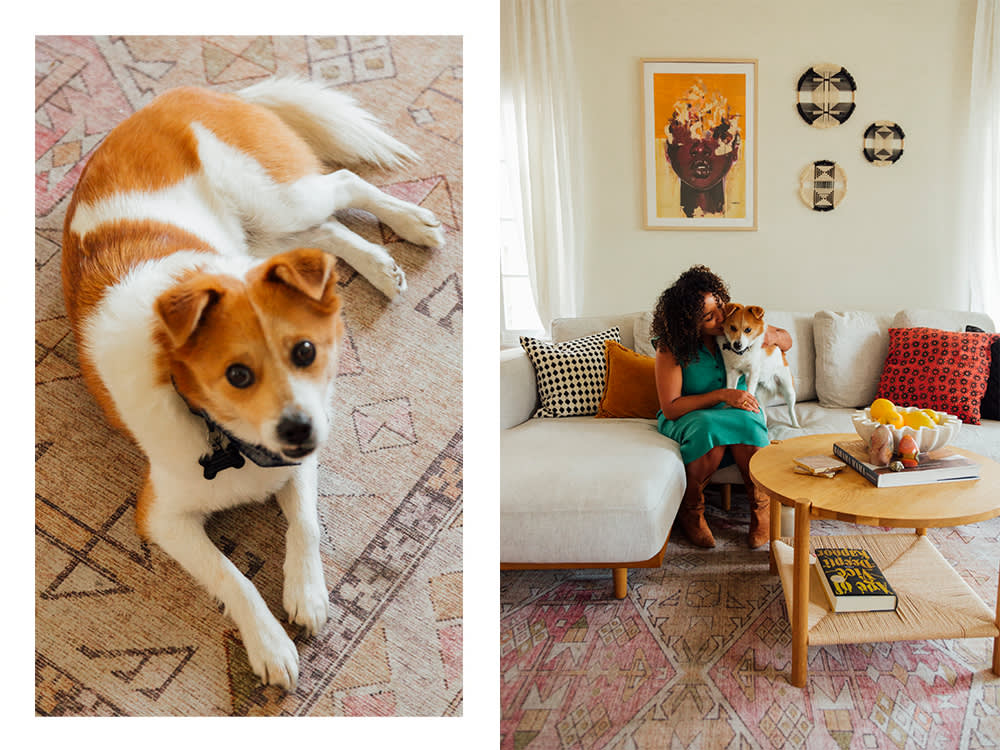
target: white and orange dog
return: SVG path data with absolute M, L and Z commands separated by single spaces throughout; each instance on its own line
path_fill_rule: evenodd
M 431 212 L 385 194 L 347 170 L 329 171 L 323 164 L 397 166 L 416 155 L 385 132 L 348 97 L 296 79 L 274 79 L 230 95 L 187 87 L 167 92 L 115 128 L 88 162 L 68 208 L 64 229 L 62 274 L 66 306 L 78 344 L 82 375 L 111 422 L 133 438 L 147 457 L 148 469 L 136 506 L 139 535 L 156 543 L 222 603 L 239 628 L 253 670 L 265 683 L 293 689 L 298 675 L 297 649 L 256 589 L 214 545 L 203 529 L 210 513 L 274 495 L 288 522 L 282 603 L 290 621 L 316 634 L 326 622 L 328 596 L 319 552 L 320 532 L 317 511 L 317 449 L 329 436 L 335 375 L 343 328 L 334 267 L 338 255 L 390 298 L 405 289 L 405 278 L 385 250 L 350 231 L 332 215 L 341 208 L 368 210 L 408 242 L 436 248 L 444 243 L 444 230 Z
M 764 341 L 767 325 L 763 308 L 756 306 L 745 306 L 734 303 L 727 303 L 724 308 L 723 334 L 717 337 L 726 367 L 728 388 L 736 388 L 741 375 L 746 375 L 746 390 L 757 398 L 766 424 L 766 411 L 762 395 L 779 395 L 784 398 L 788 408 L 791 425 L 796 428 L 800 426 L 795 412 L 795 394 L 793 378 L 784 353 L 777 345 L 764 346 Z

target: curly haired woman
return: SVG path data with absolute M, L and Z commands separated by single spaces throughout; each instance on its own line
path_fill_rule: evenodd
M 658 428 L 661 433 L 679 443 L 687 477 L 687 486 L 677 518 L 688 539 L 699 547 L 715 547 L 715 540 L 705 520 L 703 490 L 716 468 L 736 462 L 750 496 L 751 516 L 748 540 L 751 548 L 762 546 L 769 539 L 769 504 L 766 498 L 758 498 L 748 473 L 749 460 L 759 447 L 769 444 L 767 429 L 758 401 L 747 390 L 742 376 L 736 389 L 726 388 L 725 366 L 715 338 L 722 333 L 723 307 L 731 299 L 725 283 L 705 266 L 696 265 L 686 271 L 661 294 L 654 312 L 652 328 L 653 344 L 656 349 L 655 372 L 659 403 Z M 768 325 L 764 345 L 775 344 L 784 352 L 792 347 L 791 337 L 785 330 Z

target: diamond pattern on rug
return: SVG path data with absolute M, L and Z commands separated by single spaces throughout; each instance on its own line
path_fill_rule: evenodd
M 633 601 L 606 600 L 607 592 L 591 586 L 562 584 L 534 600 L 531 605 L 506 620 L 501 631 L 501 703 L 513 707 L 501 720 L 502 747 L 548 746 L 557 741 L 564 746 L 580 743 L 587 747 L 604 746 L 614 724 L 643 706 L 662 684 L 676 673 L 650 633 Z
M 277 72 L 277 64 L 274 46 L 270 37 L 235 38 L 219 38 L 209 37 L 203 47 L 203 57 L 207 82 L 214 84 L 242 81 L 256 77 L 267 77 Z
M 401 398 L 356 407 L 352 415 L 358 439 L 359 449 L 364 453 L 415 444 L 417 440 L 414 430 L 409 399 Z
M 397 74 L 393 54 L 391 38 L 383 36 L 344 36 L 340 37 L 321 37 L 310 39 L 308 49 L 313 72 L 335 85 L 347 84 L 394 78 Z

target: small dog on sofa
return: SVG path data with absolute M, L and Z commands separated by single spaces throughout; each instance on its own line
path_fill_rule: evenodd
M 339 255 L 390 299 L 405 289 L 405 278 L 385 249 L 356 235 L 332 215 L 340 209 L 359 208 L 370 212 L 410 243 L 440 247 L 446 235 L 432 212 L 386 194 L 345 169 L 330 171 L 325 163 L 397 165 L 416 157 L 409 148 L 387 134 L 348 96 L 299 79 L 271 79 L 232 95 L 192 87 L 170 90 L 116 127 L 90 158 L 68 207 L 63 236 L 62 277 L 66 306 L 78 345 L 82 376 L 112 424 L 133 438 L 149 461 L 135 511 L 138 531 L 178 561 L 225 609 L 238 626 L 253 670 L 266 683 L 292 690 L 298 678 L 298 651 L 255 587 L 210 541 L 203 524 L 209 513 L 274 496 L 288 521 L 282 603 L 290 621 L 315 634 L 327 621 L 328 596 L 320 554 L 320 529 L 317 511 L 318 449 L 330 435 L 333 393 L 343 330 L 335 267 Z
M 781 395 L 787 403 L 791 425 L 796 428 L 800 426 L 795 411 L 795 398 L 794 381 L 784 353 L 777 345 L 764 346 L 764 339 L 767 328 L 764 309 L 759 306 L 746 306 L 729 302 L 724 307 L 723 334 L 717 337 L 726 367 L 728 388 L 736 388 L 741 375 L 745 375 L 747 391 L 757 397 L 766 423 L 766 409 L 760 395 Z

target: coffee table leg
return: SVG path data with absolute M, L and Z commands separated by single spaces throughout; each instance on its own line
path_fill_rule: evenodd
M 1000 635 L 994 639 L 993 660 L 992 670 L 995 675 L 1000 676 Z M 999 630 L 1000 628 L 1000 575 L 998 575 L 997 615 L 996 620 L 996 624 Z
M 774 543 L 780 536 L 781 514 L 781 505 L 774 497 L 770 497 L 769 501 L 770 507 L 770 518 L 769 522 L 770 526 L 770 548 L 769 546 L 770 560 L 769 571 L 772 576 L 778 573 L 776 558 L 774 548 Z
M 795 505 L 794 530 L 793 586 L 791 622 L 792 636 L 792 660 L 791 683 L 797 687 L 804 687 L 807 679 L 808 621 L 809 586 L 810 530 L 809 501 L 797 500 Z

